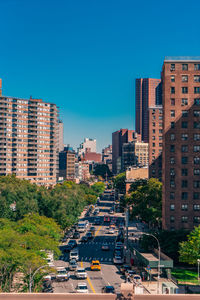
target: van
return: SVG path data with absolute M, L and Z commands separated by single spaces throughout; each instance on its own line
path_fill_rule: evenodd
M 73 249 L 75 250 L 71 250 L 69 256 L 69 258 L 70 260 L 75 259 L 77 262 L 79 259 L 79 254 L 78 249 Z

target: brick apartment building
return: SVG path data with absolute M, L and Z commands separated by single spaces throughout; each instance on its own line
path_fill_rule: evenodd
M 190 229 L 200 224 L 200 57 L 167 57 L 164 61 L 162 72 L 163 100 L 163 119 L 164 123 L 163 130 L 163 228 L 170 230 L 183 228 Z
M 149 175 L 150 179 L 151 177 L 158 178 L 161 182 L 162 178 L 162 147 L 163 117 L 163 110 L 161 105 L 155 105 L 157 106 L 149 107 Z
M 56 177 L 58 170 L 58 107 L 54 104 L 44 102 L 40 99 L 24 99 L 13 97 L 0 96 L 0 175 L 16 174 L 17 177 L 23 179 L 27 179 L 34 183 L 47 186 L 56 184 Z M 0 93 L 1 95 L 1 80 L 0 82 Z
M 66 180 L 72 180 L 72 182 L 75 178 L 75 152 L 72 147 L 68 147 L 70 146 L 66 147 L 65 146 L 64 150 L 59 153 L 59 176 Z

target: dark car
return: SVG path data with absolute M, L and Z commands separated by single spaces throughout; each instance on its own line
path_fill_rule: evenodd
M 96 218 L 94 221 L 95 226 L 96 225 L 100 225 L 100 218 Z
M 115 290 L 113 286 L 104 286 L 102 289 L 102 293 L 110 293 L 114 294 L 115 292 Z
M 80 233 L 79 232 L 75 232 L 73 236 L 74 239 L 79 239 L 80 237 Z
M 86 236 L 88 239 L 92 239 L 93 237 L 93 236 L 92 232 L 88 232 L 86 235 Z
M 93 225 L 90 229 L 91 232 L 94 233 L 96 229 L 95 228 Z
M 83 236 L 81 239 L 81 243 L 82 242 L 84 243 L 88 241 L 88 237 L 87 236 Z
M 125 274 L 125 272 L 130 269 L 130 266 L 128 265 L 123 265 L 121 266 L 120 267 L 120 271 L 124 276 Z
M 73 235 L 74 234 L 70 231 L 67 231 L 65 234 L 65 238 L 71 238 Z
M 70 240 L 64 250 L 64 252 L 69 252 L 70 251 L 77 246 L 77 242 L 74 240 Z

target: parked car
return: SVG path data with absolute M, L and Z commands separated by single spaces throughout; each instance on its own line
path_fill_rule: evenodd
M 76 292 L 81 293 L 88 293 L 88 291 L 87 284 L 85 283 L 78 283 L 78 284 L 76 288 Z
M 77 261 L 74 259 L 70 261 L 69 264 L 69 269 L 72 271 L 76 271 L 76 270 L 78 267 Z
M 110 293 L 114 294 L 115 292 L 115 290 L 113 286 L 104 286 L 102 289 L 102 293 Z
M 76 272 L 75 270 L 75 275 L 77 279 L 86 279 L 87 277 L 87 273 L 85 269 L 83 268 L 77 268 Z

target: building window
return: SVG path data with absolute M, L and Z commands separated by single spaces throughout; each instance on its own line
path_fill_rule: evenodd
M 194 92 L 195 94 L 199 94 L 200 92 L 200 87 L 194 87 Z
M 195 165 L 200 164 L 200 157 L 194 157 L 194 159 L 193 160 Z
M 200 82 L 200 75 L 194 75 L 194 82 Z
M 175 94 L 175 87 L 171 87 L 171 94 Z
M 181 139 L 184 141 L 188 140 L 188 134 L 185 133 L 181 135 Z
M 182 110 L 182 117 L 188 117 L 188 111 L 186 110 Z
M 163 131 L 161 130 L 163 129 L 159 129 L 159 134 L 162 134 Z
M 181 101 L 181 105 L 184 106 L 188 105 L 188 99 L 186 98 L 182 98 Z
M 188 152 L 188 145 L 182 145 L 181 148 L 181 152 Z
M 159 147 L 162 147 L 162 143 L 159 143 Z
M 188 162 L 188 157 L 182 157 L 181 160 L 182 164 L 187 164 Z
M 171 105 L 174 106 L 175 106 L 175 98 L 171 98 Z
M 182 94 L 188 94 L 188 87 L 182 87 Z
M 193 113 L 194 117 L 200 117 L 200 111 L 198 110 L 194 110 Z
M 170 198 L 171 200 L 175 199 L 175 193 L 174 192 L 170 192 Z
M 193 128 L 196 129 L 200 129 L 200 122 L 194 122 L 193 124 Z
M 171 122 L 171 128 L 175 128 L 175 122 Z
M 170 176 L 175 176 L 175 169 L 174 168 L 170 168 Z
M 194 188 L 200 188 L 200 181 L 194 181 L 193 184 Z
M 175 205 L 173 204 L 170 205 L 170 210 L 173 211 L 175 210 Z
M 181 219 L 182 223 L 187 223 L 188 221 L 188 217 L 186 216 L 182 216 Z
M 193 199 L 195 200 L 199 200 L 200 198 L 200 193 L 198 192 L 194 192 L 193 195 Z
M 155 122 L 154 123 L 153 121 L 152 126 L 155 127 Z
M 188 205 L 186 204 L 182 204 L 181 207 L 182 212 L 183 211 L 187 211 L 188 209 Z
M 163 116 L 159 116 L 159 120 L 163 120 Z
M 154 128 L 152 131 L 154 135 L 156 131 L 156 130 Z
M 176 158 L 172 157 L 170 159 L 170 164 L 175 164 L 175 159 Z
M 194 204 L 193 207 L 194 212 L 195 211 L 199 211 L 200 209 L 200 204 Z
M 188 169 L 182 169 L 182 173 L 181 171 L 182 176 L 187 176 L 188 174 Z
M 171 64 L 171 68 L 170 69 L 171 71 L 175 71 L 175 64 Z
M 159 122 L 159 127 L 162 127 L 162 122 Z
M 152 143 L 152 147 L 155 147 L 155 143 Z
M 182 75 L 182 82 L 188 82 L 188 76 L 186 75 Z
M 170 140 L 173 141 L 175 140 L 175 134 L 170 134 Z
M 200 169 L 194 169 L 193 172 L 194 175 L 200 175 Z
M 200 223 L 200 217 L 198 216 L 194 216 L 193 218 L 193 222 L 196 223 Z
M 170 152 L 175 152 L 175 145 L 170 145 Z
M 195 152 L 200 152 L 200 145 L 197 145 L 193 146 L 194 153 Z
M 200 98 L 195 98 L 194 101 L 194 105 L 199 106 L 200 104 Z
M 181 196 L 182 200 L 187 200 L 188 198 L 188 193 L 186 192 L 182 192 Z
M 173 74 L 171 77 L 171 82 L 175 82 L 175 76 Z
M 186 70 L 187 72 L 188 68 L 188 64 L 182 64 L 182 70 Z
M 162 136 L 159 136 L 159 140 L 162 140 Z
M 175 188 L 175 181 L 174 180 L 170 180 L 170 186 L 171 188 Z
M 152 140 L 155 140 L 155 136 L 152 136 Z
M 175 217 L 174 216 L 170 216 L 170 221 L 172 224 L 175 220 Z
M 187 188 L 188 186 L 188 181 L 186 180 L 182 180 L 181 187 L 183 188 Z
M 194 139 L 195 141 L 199 141 L 200 139 L 200 134 L 194 134 Z
M 175 110 L 171 110 L 170 113 L 171 117 L 175 117 Z
M 181 127 L 185 129 L 188 128 L 188 122 L 184 121 L 183 121 L 181 125 Z
M 199 71 L 200 69 L 200 64 L 194 64 L 194 69 L 195 71 Z

